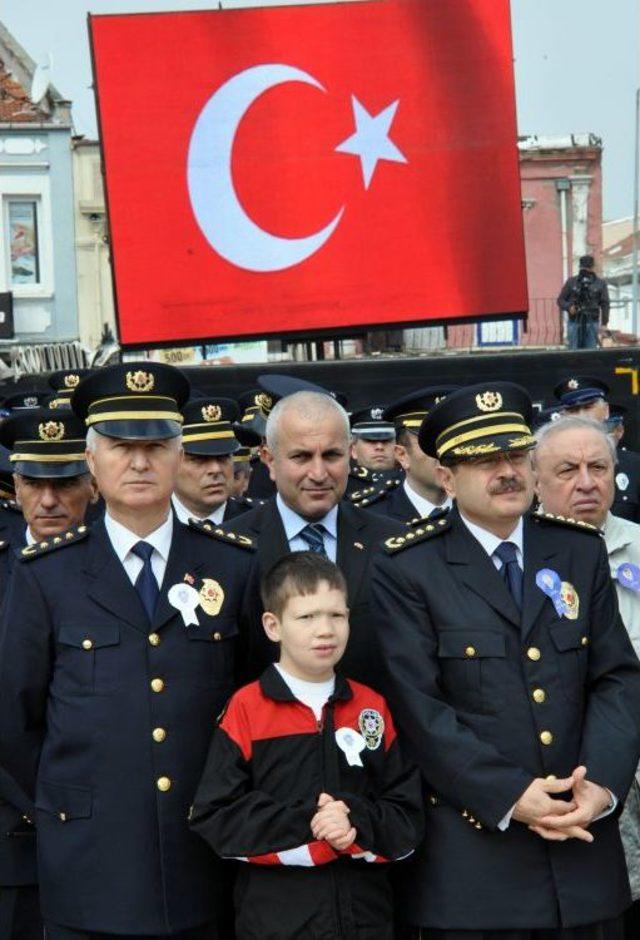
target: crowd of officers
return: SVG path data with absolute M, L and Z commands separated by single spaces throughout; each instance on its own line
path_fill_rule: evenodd
M 350 413 L 340 395 L 287 375 L 267 375 L 239 401 L 200 393 L 172 366 L 143 362 L 55 374 L 51 401 L 32 394 L 5 400 L 0 426 L 2 506 L 0 514 L 0 939 L 100 940 L 111 936 L 225 940 L 233 938 L 233 863 L 221 861 L 188 822 L 215 724 L 235 688 L 260 676 L 277 657 L 277 647 L 263 632 L 260 585 L 275 563 L 291 552 L 313 552 L 337 563 L 346 583 L 351 633 L 340 672 L 386 695 L 405 755 L 419 770 L 423 787 L 424 837 L 410 858 L 388 866 L 394 886 L 395 912 L 381 924 L 375 891 L 367 902 L 372 916 L 356 923 L 340 860 L 332 862 L 335 889 L 322 932 L 314 926 L 296 933 L 295 940 L 389 940 L 406 936 L 442 940 L 610 940 L 639 936 L 635 903 L 640 897 L 640 664 L 640 517 L 640 458 L 623 447 L 624 413 L 609 402 L 607 385 L 589 376 L 570 375 L 554 389 L 554 405 L 537 413 L 523 388 L 499 381 L 461 387 L 429 385 L 390 403 Z M 252 913 L 256 940 L 293 940 L 270 903 L 266 880 L 262 909 Z

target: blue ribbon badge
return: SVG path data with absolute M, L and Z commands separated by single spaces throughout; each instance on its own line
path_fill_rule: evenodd
M 635 592 L 640 592 L 640 569 L 637 565 L 630 563 L 621 563 L 616 570 L 616 577 L 619 583 L 624 587 Z
M 545 568 L 538 571 L 536 575 L 536 584 L 552 601 L 558 616 L 563 616 L 566 611 L 566 605 L 562 597 L 562 582 L 560 576 L 554 570 Z

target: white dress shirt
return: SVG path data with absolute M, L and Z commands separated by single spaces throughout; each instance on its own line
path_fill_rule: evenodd
M 403 486 L 406 496 L 415 508 L 420 518 L 427 518 L 435 509 L 443 510 L 450 509 L 452 505 L 452 500 L 448 496 L 443 504 L 438 506 L 432 503 L 414 490 L 410 485 L 406 477 L 403 482 Z
M 223 521 L 224 514 L 227 504 L 226 500 L 209 515 L 205 517 L 200 517 L 186 507 L 174 492 L 172 496 L 173 507 L 180 522 L 184 524 L 188 524 L 188 519 L 193 518 L 199 520 L 206 519 L 211 521 L 216 525 L 220 525 Z
M 153 546 L 154 550 L 151 557 L 151 568 L 160 588 L 162 585 L 172 540 L 173 526 L 173 515 L 170 511 L 166 521 L 143 539 L 112 518 L 106 510 L 104 520 L 108 537 L 129 578 L 134 585 L 144 565 L 143 560 L 131 552 L 132 547 L 140 541 L 144 541 Z
M 460 513 L 461 518 L 467 528 L 480 544 L 492 560 L 497 570 L 501 570 L 503 566 L 503 562 L 494 553 L 500 544 L 505 541 L 515 544 L 516 548 L 516 559 L 521 570 L 524 570 L 523 548 L 523 522 L 521 516 L 516 526 L 510 535 L 504 539 L 485 529 L 471 522 Z
M 309 524 L 309 520 L 303 518 L 285 504 L 279 492 L 276 497 L 276 503 L 284 528 L 290 551 L 309 551 L 309 544 L 300 536 L 300 532 Z M 326 556 L 335 563 L 337 556 L 337 525 L 338 507 L 334 506 L 323 518 L 312 520 L 315 525 L 323 525 L 325 529 L 323 537 Z

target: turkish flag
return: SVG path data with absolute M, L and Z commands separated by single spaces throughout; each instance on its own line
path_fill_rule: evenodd
M 93 16 L 90 25 L 106 181 L 120 338 L 124 345 L 152 345 L 180 341 L 346 331 L 377 324 L 424 323 L 523 312 L 527 302 L 508 0 L 376 0 L 364 2 L 187 13 Z

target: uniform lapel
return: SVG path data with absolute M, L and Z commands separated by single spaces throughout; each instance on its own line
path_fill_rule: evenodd
M 524 529 L 523 553 L 524 559 L 524 593 L 522 619 L 522 638 L 525 640 L 535 623 L 545 603 L 551 604 L 551 600 L 547 596 L 536 584 L 536 577 L 539 571 L 544 568 L 553 568 L 553 559 L 558 553 L 558 538 L 557 533 L 547 531 L 529 518 L 525 517 L 523 521 Z
M 447 541 L 446 554 L 447 562 L 455 568 L 455 573 L 471 591 L 476 594 L 516 627 L 520 630 L 521 618 L 520 613 L 503 579 L 490 558 L 482 547 L 466 528 L 457 511 L 453 510 L 451 515 L 452 529 L 450 537 Z
M 149 633 L 149 623 L 141 601 L 112 546 L 106 531 L 104 520 L 100 520 L 92 526 L 89 542 L 89 558 L 86 572 L 89 580 L 88 596 L 100 606 L 137 629 Z
M 353 605 L 357 596 L 368 562 L 369 555 L 368 546 L 364 540 L 364 531 L 366 527 L 366 518 L 363 514 L 363 510 L 359 510 L 346 503 L 340 503 L 338 508 L 337 531 L 337 563 L 346 578 L 349 602 Z
M 174 516 L 173 531 L 171 545 L 165 573 L 161 587 L 153 623 L 153 629 L 157 630 L 161 628 L 173 617 L 179 614 L 176 608 L 171 605 L 168 599 L 168 592 L 172 586 L 185 580 L 185 575 L 190 575 L 196 582 L 200 579 L 204 562 L 195 558 L 193 554 L 194 540 L 186 527 L 177 521 Z

